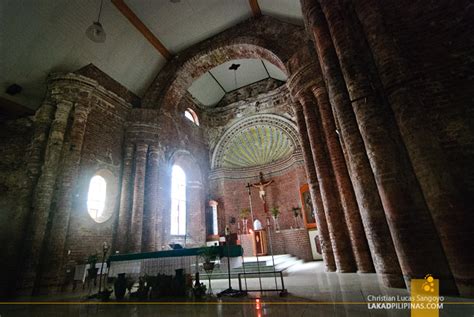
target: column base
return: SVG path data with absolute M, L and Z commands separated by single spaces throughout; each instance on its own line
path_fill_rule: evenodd
M 354 269 L 337 269 L 336 272 L 339 273 L 356 273 L 358 272 Z
M 335 267 L 331 267 L 325 266 L 325 272 L 335 272 L 337 271 Z
M 379 280 L 384 286 L 392 288 L 401 288 L 405 289 L 406 287 L 406 283 L 401 274 L 380 273 L 376 273 Z

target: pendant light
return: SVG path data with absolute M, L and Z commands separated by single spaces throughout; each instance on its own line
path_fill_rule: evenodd
M 100 17 L 102 9 L 103 4 L 103 0 L 101 0 L 99 12 L 97 20 L 90 25 L 86 31 L 86 36 L 92 41 L 97 43 L 101 43 L 105 42 L 106 38 L 106 34 L 105 31 L 100 22 Z

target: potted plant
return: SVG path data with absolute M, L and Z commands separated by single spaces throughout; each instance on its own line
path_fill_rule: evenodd
M 196 299 L 201 299 L 206 293 L 206 291 L 207 289 L 205 284 L 200 282 L 199 276 L 199 272 L 196 272 L 196 280 L 195 284 L 192 288 L 192 290 L 193 294 Z
M 213 269 L 215 264 L 216 263 L 212 262 L 216 260 L 219 253 L 217 247 L 211 246 L 212 247 L 204 246 L 206 247 L 202 247 L 199 253 L 200 257 L 204 260 L 203 265 L 203 267 L 206 272 L 214 270 Z
M 278 217 L 280 213 L 279 208 L 278 206 L 275 206 L 271 208 L 270 211 L 272 215 L 272 217 L 274 221 L 275 227 L 275 231 L 279 231 L 280 229 L 278 221 Z
M 243 225 L 243 233 L 246 234 L 248 233 L 248 225 L 247 227 L 248 217 L 249 217 L 251 213 L 249 208 L 243 208 L 240 212 L 240 218 L 242 219 Z
M 209 283 L 209 292 L 210 296 L 212 294 L 211 279 L 211 275 L 215 265 L 214 261 L 216 260 L 218 255 L 219 255 L 218 247 L 214 246 L 206 246 L 200 249 L 200 256 L 202 257 L 204 261 L 203 263 L 203 267 L 207 274 Z M 203 284 L 201 287 L 204 286 Z

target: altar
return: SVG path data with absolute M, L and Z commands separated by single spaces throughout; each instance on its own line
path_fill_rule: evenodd
M 190 248 L 186 249 L 170 250 L 153 252 L 129 254 L 117 254 L 109 257 L 109 268 L 108 277 L 115 277 L 122 273 L 134 276 L 151 275 L 153 276 L 159 274 L 174 275 L 176 269 L 183 269 L 186 274 L 193 274 L 199 271 L 199 259 L 202 248 Z M 230 258 L 230 268 L 232 269 L 241 265 L 241 257 L 243 254 L 242 247 L 238 245 L 232 245 L 228 246 L 220 246 L 216 247 L 219 254 L 221 272 L 227 272 L 227 259 Z

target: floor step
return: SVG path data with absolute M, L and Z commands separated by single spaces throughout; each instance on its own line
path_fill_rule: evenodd
M 289 254 L 285 254 L 283 255 L 275 255 L 272 260 L 272 256 L 262 256 L 257 258 L 255 257 L 245 257 L 244 260 L 243 266 L 235 268 L 231 270 L 231 278 L 237 278 L 239 273 L 258 273 L 260 270 L 260 273 L 268 273 L 263 275 L 271 276 L 273 275 L 267 274 L 276 271 L 283 271 L 284 275 L 287 275 L 287 270 L 293 267 L 296 267 L 305 262 Z M 215 268 L 212 274 L 210 275 L 212 280 L 217 279 L 224 279 L 228 278 L 227 272 L 221 270 L 221 268 Z M 200 272 L 201 279 L 208 279 L 208 274 L 205 272 Z

